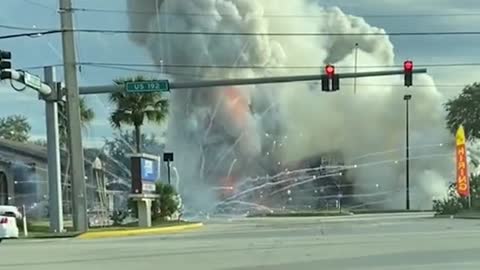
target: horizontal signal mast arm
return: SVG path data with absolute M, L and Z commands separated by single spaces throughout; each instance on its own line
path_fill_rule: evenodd
M 199 88 L 216 87 L 229 86 L 248 85 L 261 84 L 286 83 L 308 81 L 317 81 L 328 78 L 323 74 L 318 74 L 314 75 L 289 76 L 277 77 L 248 78 L 238 79 L 212 80 L 185 82 L 170 82 L 170 89 L 186 89 Z M 378 71 L 370 72 L 348 73 L 343 73 L 337 74 L 339 78 L 351 78 L 372 77 L 385 76 L 400 75 L 404 74 L 404 70 L 395 70 L 393 71 Z M 124 86 L 112 85 L 102 86 L 80 87 L 80 94 L 84 95 L 89 94 L 101 94 L 125 91 Z M 423 73 L 427 73 L 427 69 L 415 69 L 411 72 L 416 74 Z
M 51 94 L 52 90 L 50 86 L 44 83 L 39 83 L 35 85 L 32 85 L 28 83 L 25 79 L 26 75 L 25 77 L 26 72 L 14 70 L 13 69 L 11 70 L 3 71 L 2 79 L 4 76 L 5 78 L 3 79 L 9 79 L 14 80 L 23 84 L 37 91 L 41 94 L 47 96 Z M 27 73 L 27 75 L 34 76 L 32 75 L 31 75 Z

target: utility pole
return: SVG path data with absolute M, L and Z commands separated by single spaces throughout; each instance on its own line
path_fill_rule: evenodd
M 48 178 L 49 194 L 49 209 L 50 231 L 60 233 L 64 231 L 63 218 L 63 205 L 61 183 L 61 172 L 60 151 L 59 140 L 58 117 L 58 105 L 57 103 L 61 86 L 61 83 L 58 88 L 56 84 L 55 71 L 53 67 L 44 67 L 44 75 L 45 83 L 49 85 L 52 89 L 52 93 L 49 97 L 40 97 L 45 99 L 46 117 L 47 143 Z
M 67 100 L 68 134 L 68 138 L 71 168 L 72 194 L 73 222 L 75 231 L 84 232 L 88 230 L 86 202 L 86 192 L 83 149 L 82 144 L 79 103 L 79 93 L 77 77 L 73 25 L 72 7 L 71 0 L 59 0 L 61 22 L 65 84 Z
M 406 210 L 410 210 L 410 205 L 409 186 L 409 179 L 409 167 L 410 163 L 409 158 L 409 111 L 409 100 L 411 100 L 412 96 L 413 95 L 404 95 L 404 99 L 406 103 L 406 131 L 405 135 L 406 143 L 406 165 L 405 169 L 406 177 Z

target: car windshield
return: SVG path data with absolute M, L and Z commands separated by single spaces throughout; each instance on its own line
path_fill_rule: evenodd
M 129 269 L 174 268 L 179 270 L 316 269 L 480 269 L 480 221 L 480 79 L 479 32 L 480 1 L 466 0 L 106 0 L 1 0 L 0 20 L 0 269 Z

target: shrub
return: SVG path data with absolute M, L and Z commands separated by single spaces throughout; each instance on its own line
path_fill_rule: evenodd
M 156 185 L 155 193 L 160 197 L 152 201 L 152 220 L 158 220 L 167 219 L 176 214 L 181 212 L 183 208 L 180 197 L 175 190 L 171 185 L 158 182 Z M 112 221 L 116 222 L 115 219 L 119 222 L 123 221 L 128 215 L 129 212 L 132 217 L 138 218 L 137 202 L 131 198 L 128 202 L 128 213 L 125 213 L 125 218 L 123 213 L 113 214 L 111 217 Z
M 456 214 L 461 210 L 464 208 L 460 198 L 456 197 L 449 197 L 451 198 L 446 198 L 442 200 L 434 200 L 433 203 L 433 209 L 437 214 L 446 215 L 451 215 Z
M 178 194 L 175 190 L 171 185 L 158 182 L 156 185 L 156 193 L 160 197 L 152 202 L 152 219 L 156 220 L 157 219 L 166 219 L 170 217 L 178 211 L 180 210 L 180 205 L 177 199 Z
M 465 209 L 469 209 L 469 199 L 460 197 L 459 196 L 456 191 L 456 183 L 451 183 L 448 188 L 448 192 L 447 197 L 441 200 L 433 200 L 433 210 L 438 214 L 447 215 L 451 215 L 456 214 L 461 211 Z M 480 191 L 479 186 L 480 180 L 480 176 L 471 175 L 470 180 L 471 198 L 471 209 L 480 209 L 480 204 L 478 200 Z

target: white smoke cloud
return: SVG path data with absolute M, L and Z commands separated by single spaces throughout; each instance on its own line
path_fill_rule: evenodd
M 213 179 L 223 176 L 232 168 L 247 173 L 253 170 L 255 159 L 265 141 L 265 133 L 277 133 L 280 129 L 288 139 L 284 143 L 280 158 L 284 162 L 293 161 L 321 153 L 340 151 L 347 161 L 363 166 L 349 171 L 349 176 L 364 187 L 360 192 L 372 192 L 379 188 L 392 193 L 389 207 L 401 207 L 404 197 L 404 144 L 405 120 L 403 95 L 408 92 L 414 96 L 411 103 L 412 156 L 436 152 L 449 153 L 450 149 L 438 145 L 451 140 L 444 126 L 443 98 L 428 75 L 415 76 L 415 84 L 432 86 L 407 89 L 394 86 L 403 84 L 400 77 L 389 77 L 358 79 L 357 95 L 353 94 L 351 82 L 342 79 L 341 91 L 328 94 L 320 92 L 318 84 L 306 83 L 285 84 L 229 89 L 235 98 L 229 98 L 224 89 L 175 90 L 172 95 L 168 147 L 176 153 L 176 165 L 188 187 L 188 191 L 201 194 L 194 203 L 198 205 L 211 205 L 213 197 L 203 194 L 213 194 L 208 187 Z M 358 58 L 362 65 L 380 66 L 394 64 L 394 48 L 387 36 L 319 36 L 315 37 L 297 36 L 286 37 L 266 36 L 136 35 L 131 37 L 134 42 L 146 48 L 156 63 L 215 65 L 291 66 L 296 65 L 322 65 L 330 63 L 340 66 L 352 66 L 354 62 L 354 44 L 359 43 Z M 162 0 L 127 0 L 128 8 L 137 11 L 157 11 L 165 15 L 131 13 L 129 26 L 134 30 L 227 32 L 323 32 L 349 33 L 384 32 L 384 30 L 369 25 L 361 18 L 344 14 L 339 8 L 323 8 L 310 1 L 272 1 L 236 0 Z M 451 160 L 442 156 L 412 160 L 411 185 L 415 194 L 413 206 L 424 207 L 432 201 L 426 198 L 443 193 L 452 166 Z M 190 77 L 175 77 L 178 70 L 171 68 L 163 68 L 178 80 L 205 78 L 256 77 L 268 75 L 305 74 L 312 70 L 253 69 L 249 70 L 231 69 L 190 69 Z M 284 14 L 287 9 L 290 14 L 325 15 L 320 20 L 284 19 L 262 16 L 264 14 Z M 259 115 L 246 114 L 242 102 L 251 102 L 254 110 L 263 112 Z M 359 155 L 396 149 L 386 154 L 355 160 Z M 368 166 L 363 165 L 381 160 L 391 160 L 392 162 Z M 241 112 L 232 114 L 237 108 Z

